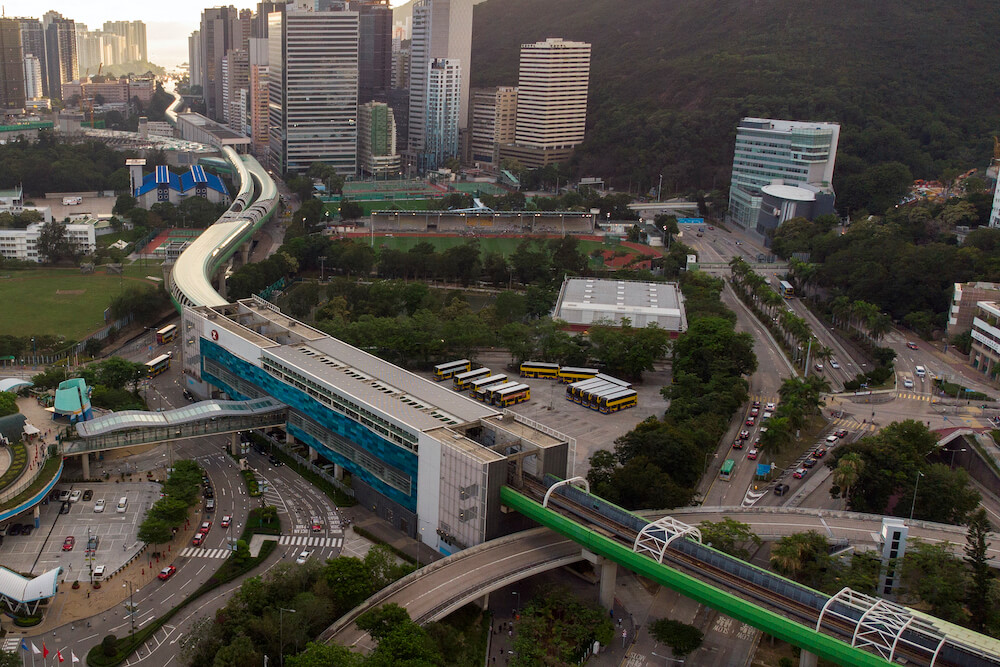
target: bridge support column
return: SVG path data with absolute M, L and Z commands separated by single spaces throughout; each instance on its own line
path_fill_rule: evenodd
M 84 480 L 90 479 L 89 451 L 80 455 L 82 467 L 82 475 Z
M 240 455 L 240 442 L 239 435 L 236 431 L 230 434 L 230 452 L 233 456 L 238 458 Z
M 309 460 L 310 462 L 314 462 L 319 458 L 319 454 L 317 450 L 310 446 L 308 450 Z
M 40 527 L 40 505 L 36 505 L 33 509 L 33 524 L 36 529 Z
M 338 464 L 334 464 L 334 476 L 336 480 L 341 481 L 343 480 L 344 468 Z
M 291 446 L 295 444 L 295 438 L 286 428 L 285 437 L 285 443 L 287 446 Z
M 613 609 L 614 604 L 617 568 L 617 563 L 608 559 L 602 558 L 599 560 L 600 566 L 599 601 L 600 605 L 607 609 Z
M 816 655 L 803 650 L 800 654 L 800 667 L 817 667 L 818 662 L 818 658 Z

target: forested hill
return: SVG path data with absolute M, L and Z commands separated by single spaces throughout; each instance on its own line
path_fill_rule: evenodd
M 720 186 L 728 182 L 736 124 L 741 116 L 838 121 L 843 127 L 836 181 L 840 184 L 876 164 L 897 161 L 908 166 L 914 177 L 936 177 L 947 167 L 984 166 L 992 152 L 992 136 L 1000 131 L 1000 14 L 991 0 L 913 2 L 909 0 L 819 0 L 489 0 L 475 8 L 472 72 L 474 86 L 516 85 L 519 44 L 555 36 L 593 43 L 588 139 L 578 152 L 578 173 L 616 177 L 618 184 L 650 187 L 663 172 L 665 189 Z

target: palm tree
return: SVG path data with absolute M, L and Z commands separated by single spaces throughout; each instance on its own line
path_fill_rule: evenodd
M 838 465 L 833 474 L 833 481 L 842 489 L 841 493 L 845 501 L 845 505 L 850 503 L 850 490 L 857 482 L 866 463 L 859 453 L 847 453 L 838 461 Z
M 851 301 L 847 296 L 841 295 L 832 300 L 831 305 L 831 310 L 835 323 L 843 327 L 848 322 L 851 315 Z
M 881 341 L 884 337 L 892 328 L 892 320 L 887 314 L 880 312 L 868 321 L 868 329 L 871 336 L 877 341 Z

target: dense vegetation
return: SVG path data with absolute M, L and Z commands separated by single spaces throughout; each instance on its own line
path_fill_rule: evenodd
M 533 667 L 537 665 L 565 665 L 578 664 L 585 660 L 589 649 L 596 640 L 603 646 L 609 645 L 614 638 L 615 629 L 604 610 L 594 605 L 583 603 L 571 594 L 568 589 L 553 587 L 532 598 L 520 612 L 520 618 L 515 621 L 514 655 L 509 664 L 515 667 Z
M 16 139 L 0 146 L 0 189 L 23 185 L 26 197 L 40 196 L 47 192 L 70 192 L 104 190 L 127 190 L 129 186 L 128 172 L 124 165 L 126 157 L 132 157 L 101 142 L 93 141 L 70 143 L 59 141 L 52 132 L 42 131 L 34 142 L 23 139 Z
M 936 178 L 950 167 L 984 166 L 990 156 L 991 138 L 1000 125 L 1000 112 L 991 103 L 1000 84 L 1000 16 L 989 1 L 926 4 L 894 0 L 876 3 L 802 3 L 792 0 L 679 2 L 587 0 L 491 0 L 476 7 L 474 18 L 473 86 L 516 85 L 519 44 L 555 37 L 582 40 L 593 44 L 587 138 L 574 156 L 577 175 L 601 175 L 618 186 L 646 191 L 656 186 L 662 172 L 664 192 L 723 187 L 729 180 L 736 126 L 742 116 L 835 121 L 843 124 L 834 184 L 841 204 L 877 211 L 878 182 L 898 180 L 899 166 L 916 178 Z
M 792 277 L 804 293 L 821 291 L 831 309 L 838 296 L 850 301 L 863 300 L 925 335 L 944 326 L 954 283 L 975 280 L 1000 281 L 1000 229 L 980 228 L 970 232 L 961 246 L 956 244 L 955 225 L 981 225 L 989 209 L 973 204 L 967 199 L 957 199 L 946 204 L 921 204 L 893 209 L 882 219 L 857 221 L 842 234 L 834 228 L 832 219 L 824 218 L 811 222 L 801 219 L 790 220 L 779 228 L 774 238 L 774 249 L 787 258 L 794 253 L 809 253 L 810 264 L 793 264 Z
M 599 450 L 591 457 L 588 478 L 595 494 L 628 508 L 668 508 L 687 505 L 694 495 L 696 485 L 707 467 L 707 459 L 716 448 L 734 412 L 747 400 L 748 384 L 746 378 L 756 370 L 757 361 L 752 349 L 753 339 L 749 333 L 737 333 L 734 328 L 735 315 L 720 302 L 723 281 L 699 272 L 683 274 L 681 283 L 690 328 L 675 341 L 672 349 L 673 383 L 661 391 L 671 402 L 663 420 L 651 417 L 617 440 L 613 451 Z
M 156 545 L 165 544 L 170 541 L 177 529 L 187 520 L 189 509 L 199 502 L 199 491 L 203 473 L 201 467 L 194 461 L 184 459 L 175 462 L 171 472 L 162 488 L 162 497 L 156 501 L 148 511 L 138 530 L 138 538 L 144 542 Z

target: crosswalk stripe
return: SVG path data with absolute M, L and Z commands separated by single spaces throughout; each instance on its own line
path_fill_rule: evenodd
M 279 545 L 288 546 L 328 547 L 341 548 L 344 540 L 342 536 L 336 537 L 308 537 L 300 536 L 284 535 L 279 537 Z

